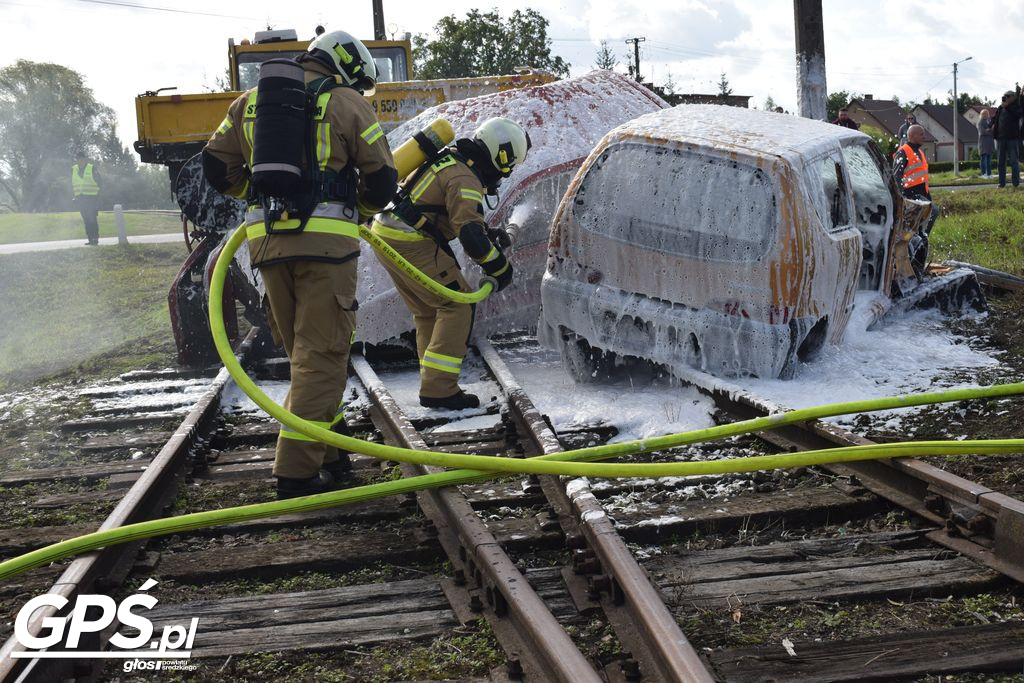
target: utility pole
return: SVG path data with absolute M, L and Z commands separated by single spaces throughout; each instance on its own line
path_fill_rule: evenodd
M 639 42 L 645 42 L 646 38 L 644 37 L 635 37 L 630 39 L 625 40 L 625 43 L 633 43 L 634 49 L 634 60 L 633 73 L 636 81 L 641 83 L 640 68 L 640 63 Z
M 824 121 L 827 116 L 827 97 L 822 4 L 821 0 L 794 0 L 796 57 L 797 65 L 798 107 L 800 116 Z
M 383 10 L 383 0 L 372 0 L 372 6 L 374 29 L 374 40 L 386 40 L 385 26 Z
M 957 78 L 958 64 L 971 60 L 971 56 L 953 63 L 953 169 L 954 177 L 957 177 L 959 173 L 959 147 L 958 126 L 959 112 L 957 86 Z

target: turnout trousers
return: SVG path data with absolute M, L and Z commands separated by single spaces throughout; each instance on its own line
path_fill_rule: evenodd
M 340 405 L 346 383 L 349 352 L 355 329 L 357 258 L 352 258 L 342 264 L 296 260 L 260 267 L 267 293 L 271 331 L 276 341 L 285 348 L 290 362 L 291 384 L 283 406 L 293 413 L 328 429 L 341 419 Z M 322 464 L 339 459 L 338 450 L 282 426 L 279 433 L 273 474 L 278 477 L 301 479 L 316 476 Z
M 376 254 L 379 260 L 391 276 L 398 291 L 413 316 L 416 330 L 417 353 L 420 363 L 420 397 L 443 398 L 456 394 L 459 390 L 458 380 L 472 327 L 475 308 L 470 304 L 457 303 L 434 294 L 412 279 L 386 257 Z M 419 238 L 413 241 L 387 239 L 388 244 L 426 275 L 450 289 L 466 292 L 469 288 L 461 273 L 457 262 L 440 248 L 432 239 Z

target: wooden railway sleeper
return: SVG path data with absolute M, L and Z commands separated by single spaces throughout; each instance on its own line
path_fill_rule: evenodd
M 461 492 L 453 488 L 421 490 L 418 495 L 421 507 L 438 528 L 441 543 L 453 564 L 461 564 L 475 584 L 483 590 L 483 600 L 478 592 L 470 592 L 469 609 L 486 617 L 508 657 L 518 663 L 513 666 L 536 680 L 600 682 L 599 676 L 518 569 L 487 529 Z M 387 441 L 424 451 L 426 444 L 385 388 L 364 358 L 353 355 L 351 363 L 370 396 L 372 404 L 371 414 Z M 403 465 L 405 474 L 424 474 L 432 470 L 421 466 Z
M 996 492 L 985 486 L 958 476 L 917 458 L 903 458 L 894 460 L 871 460 L 828 465 L 823 468 L 840 476 L 854 476 L 870 491 L 944 528 L 927 534 L 930 539 L 988 566 L 1020 582 L 1024 582 L 1024 544 L 1019 543 L 1024 534 L 1024 502 Z M 788 426 L 776 431 L 807 449 L 874 444 L 874 442 L 827 422 L 815 420 Z M 776 409 L 761 404 L 751 395 L 732 396 L 717 388 L 697 385 L 739 420 L 763 416 Z
M 230 377 L 224 368 L 210 382 L 209 386 L 147 467 L 99 528 L 106 529 L 160 516 L 173 499 L 177 488 L 176 483 L 196 447 L 197 439 L 217 425 L 220 396 Z M 73 559 L 48 592 L 64 597 L 69 602 L 63 611 L 48 607 L 37 610 L 27 625 L 28 633 L 38 637 L 50 617 L 66 618 L 78 595 L 100 590 L 99 585 L 119 585 L 131 570 L 138 552 L 145 544 L 140 541 L 105 548 Z M 0 681 L 45 681 L 84 678 L 94 675 L 94 668 L 100 660 L 77 662 L 69 658 L 12 658 L 10 653 L 26 651 L 26 647 L 12 635 L 0 648 Z M 236 355 L 242 363 L 253 350 L 253 343 L 260 330 L 254 327 L 239 346 Z M 82 649 L 99 650 L 106 640 L 90 645 L 83 643 Z M 110 635 L 119 624 L 116 619 L 105 634 Z
M 580 568 L 610 575 L 611 605 L 601 604 L 622 645 L 636 653 L 637 669 L 641 668 L 651 680 L 680 681 L 710 683 L 713 677 L 681 631 L 646 573 L 641 569 L 599 504 L 584 483 L 578 490 L 584 495 L 569 495 L 563 482 L 558 477 L 540 477 L 541 485 L 553 509 L 558 513 L 567 544 L 580 545 L 579 536 L 583 537 L 585 547 L 579 549 Z M 540 414 L 487 340 L 478 338 L 476 344 L 486 365 L 501 387 L 522 433 L 530 439 L 533 455 L 561 452 L 562 446 L 548 419 Z M 600 591 L 595 588 L 588 597 L 600 599 Z

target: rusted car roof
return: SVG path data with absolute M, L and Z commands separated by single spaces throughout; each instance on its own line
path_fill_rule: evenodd
M 836 147 L 839 141 L 848 138 L 869 138 L 866 134 L 840 126 L 787 114 L 780 114 L 720 105 L 680 105 L 669 110 L 646 115 L 620 126 L 609 133 L 609 137 L 644 137 L 652 140 L 694 142 L 710 148 L 733 150 L 753 156 L 767 157 L 806 158 Z

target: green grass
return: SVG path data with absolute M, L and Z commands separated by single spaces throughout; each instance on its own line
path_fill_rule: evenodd
M 63 213 L 16 213 L 0 214 L 0 244 L 77 239 L 85 239 L 84 225 L 80 214 L 75 212 Z M 124 216 L 127 236 L 138 235 L 182 232 L 181 221 L 178 216 L 167 214 L 139 214 L 126 212 Z M 109 211 L 100 211 L 98 219 L 100 237 L 118 236 L 113 213 Z
M 1024 192 L 1007 189 L 986 189 L 964 191 L 952 190 L 936 190 L 933 194 L 934 201 L 941 207 L 942 212 L 931 234 L 931 260 L 936 262 L 948 259 L 963 261 L 1024 276 Z
M 166 298 L 170 284 L 186 255 L 183 244 L 109 246 L 7 255 L 0 255 L 0 383 L 0 389 L 69 371 L 87 375 L 110 376 L 125 369 L 155 364 L 165 366 L 173 361 L 173 345 Z

